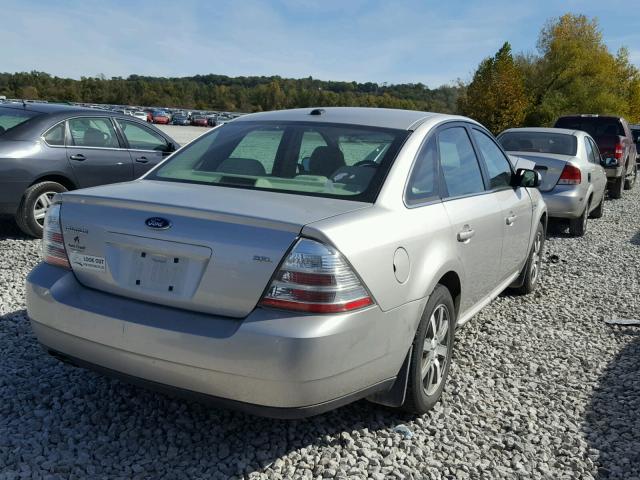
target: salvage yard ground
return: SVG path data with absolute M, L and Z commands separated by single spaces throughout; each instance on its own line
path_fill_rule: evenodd
M 40 241 L 24 238 L 10 220 L 0 222 L 0 479 L 27 478 L 290 478 L 528 478 L 623 479 L 640 478 L 640 328 L 614 327 L 603 321 L 612 318 L 634 319 L 640 317 L 640 187 L 618 201 L 606 201 L 604 218 L 590 221 L 585 238 L 570 238 L 559 232 L 550 233 L 542 282 L 533 296 L 501 296 L 458 332 L 450 378 L 441 403 L 429 414 L 415 418 L 362 401 L 311 419 L 278 422 L 160 395 L 58 362 L 40 349 L 25 314 L 24 278 L 39 259 Z

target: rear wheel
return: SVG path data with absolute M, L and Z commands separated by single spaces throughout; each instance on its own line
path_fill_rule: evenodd
M 449 290 L 442 285 L 438 284 L 431 295 L 428 301 L 414 339 L 410 363 L 409 377 L 405 401 L 401 409 L 416 414 L 422 414 L 431 410 L 441 397 L 448 374 L 453 350 L 454 336 L 457 318 L 453 301 Z
M 633 165 L 632 169 L 632 173 L 629 177 L 625 178 L 624 185 L 624 189 L 626 190 L 630 190 L 634 187 L 637 177 L 637 170 L 636 165 Z
M 46 181 L 33 185 L 27 189 L 22 199 L 15 217 L 18 227 L 26 234 L 41 239 L 46 212 L 56 194 L 67 191 L 66 187 L 56 182 Z
M 599 219 L 603 216 L 604 198 L 604 192 L 601 199 L 601 200 L 598 206 L 591 212 L 590 217 L 595 219 Z
M 610 184 L 609 189 L 609 193 L 612 199 L 619 199 L 622 197 L 624 185 L 624 175 L 615 179 L 613 183 Z
M 572 236 L 581 237 L 586 233 L 589 214 L 590 204 L 590 200 L 588 200 L 584 211 L 580 217 L 575 219 L 570 219 L 569 231 Z

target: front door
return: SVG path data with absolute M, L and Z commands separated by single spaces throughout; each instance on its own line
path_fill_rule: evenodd
M 507 157 L 490 136 L 480 129 L 472 128 L 472 135 L 481 158 L 492 195 L 501 208 L 502 216 L 502 227 L 504 231 L 500 269 L 500 281 L 504 281 L 521 270 L 528 256 L 532 217 L 532 208 L 531 199 L 525 188 L 512 186 L 513 169 Z
M 134 178 L 139 178 L 169 155 L 173 149 L 169 141 L 159 134 L 146 126 L 133 121 L 121 119 L 116 119 L 118 124 L 127 143 L 131 158 L 133 162 L 134 174 Z
M 79 117 L 68 120 L 69 136 L 67 142 L 66 153 L 79 184 L 82 188 L 118 182 L 129 181 L 133 179 L 133 168 L 131 158 L 128 151 L 121 146 L 111 119 L 107 117 Z

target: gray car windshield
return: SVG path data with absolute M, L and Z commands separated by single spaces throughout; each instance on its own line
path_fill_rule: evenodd
M 36 116 L 40 115 L 40 113 L 16 108 L 4 108 L 0 107 L 0 135 L 1 135 L 13 128 L 27 121 Z
M 575 156 L 577 152 L 577 140 L 573 135 L 541 132 L 506 132 L 497 139 L 506 151 L 512 151 L 533 152 Z
M 256 189 L 366 201 L 374 201 L 395 156 L 409 131 L 324 123 L 282 122 L 254 122 L 244 121 L 227 124 L 200 138 L 174 155 L 165 163 L 148 175 L 146 179 L 199 183 L 242 188 Z

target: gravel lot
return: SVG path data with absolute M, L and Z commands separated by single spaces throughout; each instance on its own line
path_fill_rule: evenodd
M 154 125 L 166 133 L 181 145 L 185 145 L 194 139 L 210 130 L 210 127 L 185 126 L 173 125 L 160 125 Z
M 606 318 L 639 318 L 640 187 L 619 201 L 607 201 L 604 219 L 591 221 L 586 237 L 577 240 L 555 232 L 548 241 L 545 274 L 540 290 L 530 297 L 502 296 L 458 332 L 454 362 L 443 400 L 432 413 L 415 419 L 362 401 L 318 417 L 297 421 L 277 421 L 259 418 L 167 397 L 59 363 L 39 349 L 25 316 L 23 281 L 28 271 L 38 261 L 39 241 L 25 239 L 10 222 L 0 223 L 0 433 L 0 478 L 299 478 L 528 478 L 625 479 L 640 478 L 640 327 L 613 327 L 602 322 Z M 393 429 L 404 424 L 412 435 L 402 435 Z

